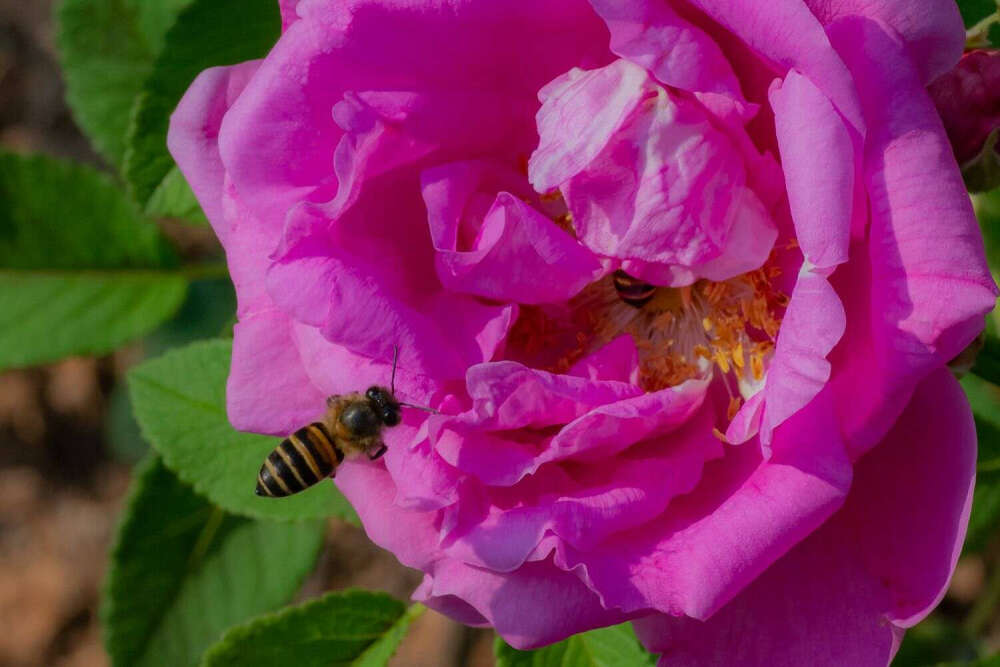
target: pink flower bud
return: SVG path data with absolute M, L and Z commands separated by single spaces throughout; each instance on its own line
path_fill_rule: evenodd
M 966 53 L 953 70 L 934 81 L 929 90 L 940 113 L 969 188 L 975 191 L 984 191 L 1000 186 L 1000 155 L 997 151 L 997 139 L 1000 134 L 1000 50 L 977 50 Z

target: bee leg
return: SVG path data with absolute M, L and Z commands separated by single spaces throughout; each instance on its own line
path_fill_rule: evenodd
M 368 458 L 373 461 L 379 459 L 384 455 L 387 450 L 387 446 L 385 444 L 381 444 L 374 452 L 369 451 Z
M 326 398 L 326 406 L 329 408 L 333 407 L 335 403 L 341 398 L 337 395 L 331 395 Z

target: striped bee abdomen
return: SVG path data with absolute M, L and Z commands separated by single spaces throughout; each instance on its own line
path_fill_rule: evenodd
M 649 302 L 653 297 L 657 287 L 635 278 L 620 270 L 617 270 L 612 277 L 614 287 L 620 299 L 627 304 L 634 307 L 639 308 Z
M 259 471 L 255 493 L 260 496 L 281 497 L 288 496 L 299 492 L 330 476 L 336 467 L 344 458 L 344 454 L 321 422 L 314 422 L 294 432 L 269 453 Z

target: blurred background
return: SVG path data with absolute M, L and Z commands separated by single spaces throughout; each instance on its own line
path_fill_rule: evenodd
M 97 606 L 107 554 L 134 464 L 146 453 L 124 389 L 124 372 L 144 359 L 199 338 L 215 336 L 231 324 L 236 303 L 227 281 L 197 282 L 174 319 L 143 340 L 100 358 L 73 358 L 49 366 L 0 373 L 0 667 L 40 666 L 97 667 L 108 664 L 101 643 Z M 74 123 L 67 107 L 53 40 L 51 0 L 0 0 L 0 148 L 21 153 L 44 153 L 105 168 Z M 946 598 L 933 616 L 909 633 L 896 665 L 961 664 L 984 648 L 987 655 L 1000 649 L 1000 542 L 993 517 L 1000 514 L 1000 498 L 977 493 L 973 532 Z M 299 598 L 353 586 L 384 591 L 404 600 L 419 582 L 419 574 L 400 566 L 392 556 L 373 546 L 358 528 L 334 520 L 317 572 L 307 582 Z M 430 611 L 419 618 L 392 664 L 411 666 L 492 666 L 492 632 L 464 628 Z M 187 259 L 211 259 L 222 254 L 209 228 L 164 220 L 164 229 Z M 1000 401 L 996 387 L 973 380 L 971 389 L 985 400 Z

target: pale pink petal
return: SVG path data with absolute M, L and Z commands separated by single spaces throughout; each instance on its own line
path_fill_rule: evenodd
M 774 109 L 776 129 L 789 201 L 794 222 L 796 238 L 807 260 L 815 267 L 829 270 L 847 260 L 853 212 L 856 165 L 862 156 L 856 156 L 851 136 L 829 99 L 807 78 L 792 70 L 781 84 L 772 89 L 770 99 Z
M 202 72 L 191 85 L 172 114 L 167 140 L 168 149 L 191 187 L 217 235 L 224 244 L 228 238 L 229 226 L 222 212 L 223 186 L 225 173 L 218 147 L 218 137 L 223 118 L 259 66 L 259 61 L 253 61 L 234 66 L 211 68 Z
M 278 0 L 279 7 L 281 12 L 283 30 L 286 30 L 293 23 L 298 20 L 298 16 L 296 12 L 296 7 L 301 0 Z
M 515 174 L 501 166 L 480 162 L 450 163 L 424 172 L 421 177 L 423 197 L 427 205 L 431 237 L 436 251 L 436 269 L 443 286 L 456 292 L 471 294 L 498 301 L 528 304 L 566 301 L 602 273 L 602 266 L 588 250 L 523 198 L 531 189 L 524 177 L 508 191 L 504 182 L 516 181 Z M 492 196 L 496 198 L 484 213 L 479 207 Z
M 846 323 L 844 307 L 837 293 L 823 275 L 804 270 L 799 276 L 778 335 L 774 355 L 767 372 L 764 394 L 765 407 L 760 433 L 762 442 L 766 445 L 770 443 L 774 429 L 805 406 L 823 389 L 830 377 L 831 367 L 827 357 L 844 334 Z
M 241 320 L 234 327 L 232 359 L 226 394 L 228 417 L 233 426 L 239 430 L 283 436 L 321 416 L 325 408 L 326 394 L 312 383 L 307 374 L 293 337 L 293 322 L 285 315 L 276 310 L 257 312 Z
M 693 24 L 679 16 L 666 0 L 590 0 L 592 4 L 608 25 L 611 35 L 610 49 L 616 54 L 647 69 L 661 82 L 671 87 L 694 92 L 713 93 L 727 97 L 739 106 L 747 105 L 742 95 L 739 82 L 729 63 L 719 47 L 711 38 Z

